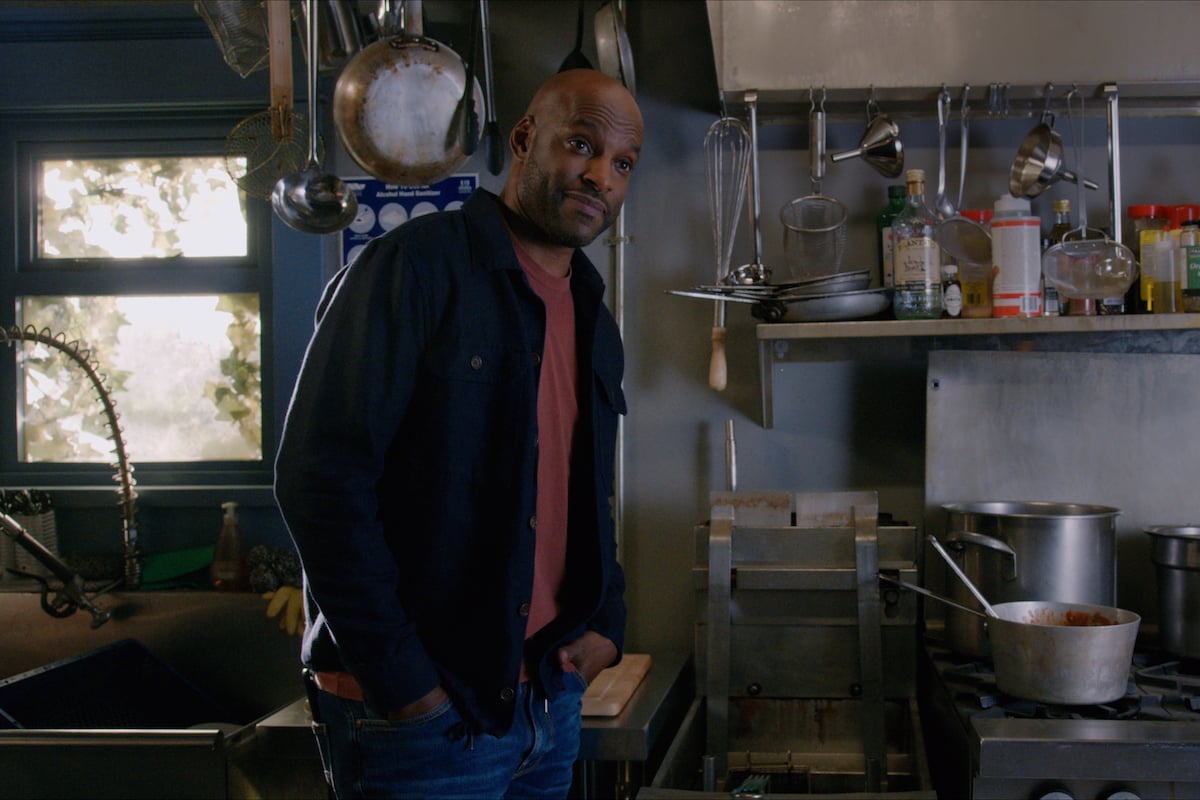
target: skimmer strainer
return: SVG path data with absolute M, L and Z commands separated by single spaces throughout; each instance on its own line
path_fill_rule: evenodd
M 303 168 L 307 155 L 302 133 L 303 119 L 294 114 L 293 103 L 290 11 L 287 3 L 268 3 L 267 7 L 269 39 L 269 63 L 271 94 L 271 105 L 269 109 L 249 116 L 236 125 L 225 140 L 224 155 L 226 169 L 238 186 L 250 196 L 259 199 L 269 199 L 277 179 Z
M 1055 286 L 1062 295 L 1074 298 L 1099 299 L 1124 295 L 1138 275 L 1139 265 L 1130 248 L 1109 238 L 1103 231 L 1089 228 L 1087 222 L 1085 183 L 1080 181 L 1078 185 L 1080 226 L 1064 235 L 1063 239 L 1046 250 L 1042 259 L 1043 272 L 1047 283 Z M 1077 168 L 1082 166 L 1083 150 L 1083 97 L 1074 86 L 1067 97 L 1068 119 L 1071 125 L 1075 140 Z M 1071 117 L 1071 98 L 1078 100 L 1080 122 L 1077 127 Z

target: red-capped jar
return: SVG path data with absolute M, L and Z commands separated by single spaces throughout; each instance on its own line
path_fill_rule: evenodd
M 1192 204 L 1184 204 L 1170 207 L 1168 214 L 1169 223 L 1167 228 L 1172 230 L 1181 228 L 1184 222 L 1195 220 L 1200 220 L 1200 205 Z

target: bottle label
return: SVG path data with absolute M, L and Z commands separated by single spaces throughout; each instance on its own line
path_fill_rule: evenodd
M 893 256 L 894 245 L 893 236 L 893 229 L 890 224 L 880 231 L 882 252 L 883 253 L 882 262 L 882 285 L 886 288 L 894 287 Z
M 1040 316 L 1042 311 L 1040 238 L 1039 231 L 1040 221 L 1034 217 L 1015 217 L 992 222 L 992 244 L 995 275 L 993 286 L 993 317 L 1024 316 Z
M 920 285 L 935 284 L 940 282 L 940 247 L 931 237 L 915 237 L 894 243 L 894 273 L 895 286 L 915 284 Z
M 1189 245 L 1185 247 L 1186 253 L 1186 288 L 1191 289 L 1200 289 L 1200 245 Z
M 953 282 L 946 287 L 943 296 L 943 307 L 945 316 L 952 318 L 957 318 L 961 316 L 963 308 L 963 295 L 961 285 L 957 282 Z

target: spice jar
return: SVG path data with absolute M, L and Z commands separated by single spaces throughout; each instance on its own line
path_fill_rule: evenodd
M 1182 303 L 1182 310 L 1186 312 L 1200 312 L 1200 218 L 1183 222 L 1180 231 L 1180 258 L 1182 262 L 1185 276 Z

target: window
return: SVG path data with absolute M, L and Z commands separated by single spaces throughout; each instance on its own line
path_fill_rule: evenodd
M 271 345 L 270 204 L 247 199 L 229 176 L 222 153 L 223 135 L 234 124 L 228 119 L 140 119 L 135 123 L 99 114 L 73 128 L 90 136 L 66 138 L 36 121 L 14 126 L 17 231 L 11 277 L 0 289 L 0 299 L 10 311 L 2 323 L 49 330 L 90 350 L 121 415 L 121 428 L 140 483 L 219 483 L 266 482 L 273 446 L 262 434 L 271 427 L 273 393 L 263 355 Z M 107 475 L 112 458 L 112 442 L 98 399 L 79 367 L 51 347 L 21 343 L 3 361 L 0 382 L 11 387 L 12 414 L 0 433 L 0 470 L 37 481 Z

